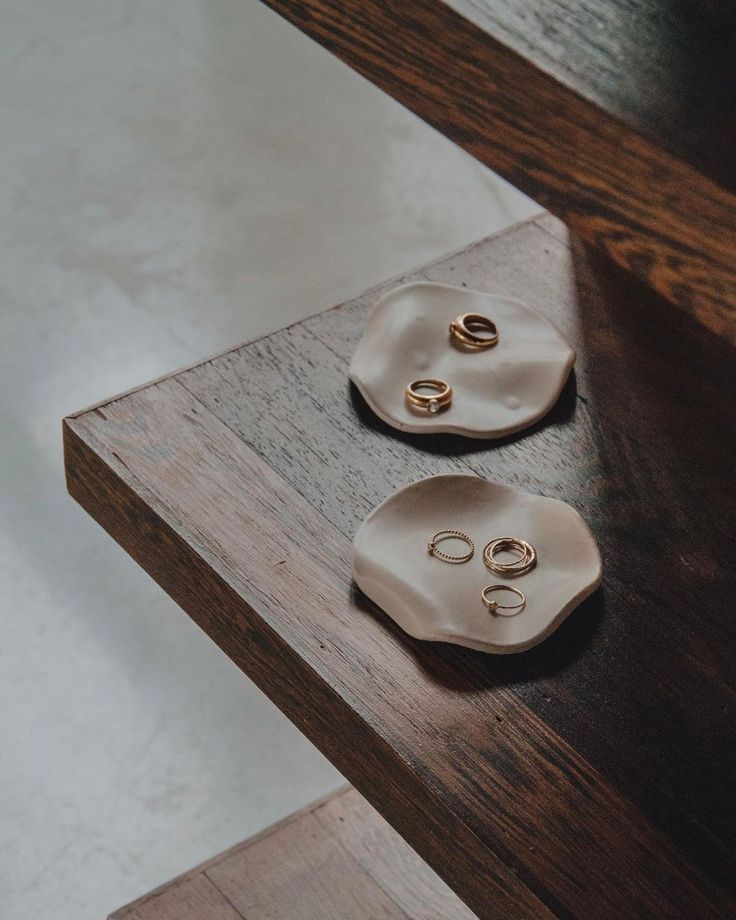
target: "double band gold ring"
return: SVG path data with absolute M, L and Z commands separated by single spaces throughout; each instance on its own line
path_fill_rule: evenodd
M 485 587 L 482 592 L 482 598 L 484 603 L 492 614 L 496 615 L 500 611 L 516 611 L 518 614 L 525 606 L 526 602 L 526 598 L 523 592 L 511 586 L 499 584 L 493 584 Z M 504 605 L 489 597 L 490 593 L 504 591 L 514 594 L 520 599 L 518 603 Z M 504 613 L 503 616 L 512 616 L 516 613 Z
M 474 349 L 485 349 L 496 345 L 499 339 L 498 329 L 493 321 L 482 314 L 476 313 L 468 313 L 457 316 L 451 323 L 449 329 L 451 337 L 461 344 Z
M 490 570 L 500 575 L 511 577 L 522 575 L 534 568 L 537 561 L 537 554 L 535 548 L 527 541 L 513 537 L 502 537 L 489 542 L 483 549 L 483 561 Z M 518 553 L 519 558 L 509 562 L 501 562 L 496 559 L 496 554 L 505 551 Z
M 468 561 L 474 556 L 474 544 L 471 538 L 463 532 L 456 530 L 441 530 L 433 535 L 429 541 L 427 547 L 429 554 L 445 562 L 453 564 L 460 564 Z M 436 545 L 440 542 L 449 539 L 456 539 L 461 541 L 468 546 L 468 551 L 462 554 L 450 554 L 438 549 Z
M 438 378 L 430 378 L 412 381 L 406 388 L 405 395 L 410 406 L 423 410 L 431 414 L 435 414 L 448 407 L 452 400 L 452 389 L 446 381 Z M 420 391 L 429 389 L 429 393 Z

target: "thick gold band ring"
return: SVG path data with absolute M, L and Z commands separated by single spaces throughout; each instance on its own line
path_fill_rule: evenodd
M 511 537 L 502 537 L 489 542 L 483 549 L 483 559 L 486 566 L 495 573 L 509 577 L 525 574 L 535 567 L 537 560 L 537 554 L 535 548 L 527 541 Z M 514 551 L 519 554 L 519 558 L 508 563 L 500 562 L 495 558 L 495 554 L 503 551 Z
M 509 585 L 493 584 L 485 587 L 482 592 L 482 598 L 484 603 L 492 614 L 496 615 L 501 610 L 506 610 L 520 612 L 526 606 L 526 598 L 523 592 Z M 494 600 L 490 599 L 487 595 L 497 591 L 504 591 L 512 593 L 521 599 L 518 603 L 509 605 L 503 605 Z M 500 614 L 504 616 L 512 616 L 516 614 Z
M 438 378 L 414 380 L 406 387 L 406 398 L 410 405 L 434 414 L 448 407 L 452 400 L 452 388 L 443 380 Z M 429 393 L 418 392 L 423 388 L 433 391 Z
M 453 564 L 460 564 L 468 561 L 474 556 L 474 544 L 471 538 L 463 532 L 456 530 L 441 530 L 433 535 L 427 545 L 428 552 L 433 556 L 445 562 Z M 437 544 L 441 541 L 454 538 L 460 540 L 468 546 L 468 551 L 463 554 L 450 554 L 438 549 Z
M 452 337 L 465 346 L 477 349 L 484 349 L 496 345 L 499 339 L 499 333 L 494 322 L 482 314 L 476 313 L 467 313 L 456 317 L 450 325 L 449 330 Z M 483 330 L 483 334 L 479 334 L 478 330 Z

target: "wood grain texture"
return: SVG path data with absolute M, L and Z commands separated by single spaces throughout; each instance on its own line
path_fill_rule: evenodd
M 736 29 L 698 4 L 598 2 L 580 4 L 570 0 L 512 3 L 507 0 L 371 0 L 266 0 L 267 4 L 455 142 L 558 215 L 584 239 L 732 343 L 736 341 L 736 171 L 732 154 L 736 133 L 733 54 Z
M 237 912 L 204 873 L 198 873 L 173 883 L 153 896 L 145 898 L 135 904 L 117 911 L 108 920 L 178 920 L 243 920 L 243 915 Z
M 420 688 L 421 671 L 397 638 L 386 637 L 350 590 L 349 543 L 174 379 L 142 390 L 65 424 L 65 457 L 70 492 L 331 760 L 350 781 L 360 780 L 360 789 L 455 889 L 461 877 L 464 898 L 501 918 L 544 918 L 551 915 L 497 856 L 480 842 L 459 816 L 439 809 L 430 786 L 416 781 L 409 755 L 393 747 L 400 739 L 403 719 L 393 723 L 388 737 L 380 715 L 403 684 Z M 158 485 L 139 464 L 140 460 L 167 475 L 173 493 L 156 500 Z M 195 500 L 191 510 L 210 508 L 214 530 L 179 507 L 175 495 Z M 166 430 L 189 434 L 184 455 L 172 450 Z M 354 707 L 369 688 L 375 719 Z M 395 660 L 396 673 L 385 672 L 386 653 Z M 383 670 L 389 679 L 387 687 L 371 678 Z M 423 704 L 412 697 L 406 704 L 419 713 Z M 249 512 L 241 499 L 250 494 L 255 503 Z M 98 437 L 106 432 L 114 437 L 107 445 Z M 294 533 L 302 534 L 306 547 L 294 541 Z M 134 452 L 123 446 L 126 441 L 138 443 Z M 197 482 L 185 470 L 190 464 Z
M 736 394 L 730 348 L 632 281 L 609 270 L 575 243 L 570 250 L 560 223 L 543 217 L 416 274 L 520 297 L 558 323 L 578 352 L 577 374 L 548 418 L 523 436 L 492 447 L 460 439 L 401 436 L 375 420 L 346 382 L 346 366 L 376 292 L 70 420 L 65 426 L 70 491 L 278 704 L 480 916 L 721 917 L 733 914 L 734 753 L 733 547 L 731 518 L 712 509 L 732 507 L 734 421 L 723 409 Z M 604 555 L 605 586 L 540 647 L 520 656 L 500 659 L 441 644 L 422 644 L 405 636 L 349 586 L 349 539 L 365 513 L 399 486 L 435 471 L 471 471 L 568 501 L 591 523 Z M 295 387 L 305 396 L 294 411 Z
M 733 773 L 734 733 L 729 713 L 734 712 L 733 623 L 728 603 L 734 559 L 731 518 L 714 519 L 712 508 L 733 506 L 731 445 L 736 441 L 733 419 L 719 408 L 733 403 L 736 390 L 732 353 L 693 323 L 674 323 L 663 304 L 623 278 L 614 278 L 580 251 L 575 256 L 549 236 L 549 218 L 542 226 L 528 225 L 419 274 L 430 280 L 458 282 L 523 298 L 559 324 L 577 350 L 576 394 L 570 387 L 550 419 L 527 438 L 510 441 L 493 451 L 468 441 L 402 438 L 374 420 L 358 396 L 345 400 L 347 358 L 358 341 L 371 298 L 321 316 L 182 377 L 186 386 L 244 437 L 346 534 L 353 534 L 366 513 L 393 490 L 430 472 L 470 470 L 570 502 L 589 520 L 603 548 L 607 584 L 618 591 L 608 602 L 622 606 L 625 617 L 603 620 L 608 631 L 572 630 L 576 644 L 593 631 L 593 649 L 579 657 L 561 641 L 550 664 L 550 649 L 538 655 L 540 685 L 529 685 L 513 663 L 493 662 L 496 672 L 521 683 L 520 692 L 591 756 L 654 813 L 667 814 L 670 795 L 688 804 L 733 847 L 735 800 L 722 778 Z M 622 646 L 662 647 L 666 659 L 643 664 L 637 656 L 615 654 Z M 297 382 L 313 394 L 313 412 L 291 412 L 290 396 Z M 697 597 L 708 607 L 709 631 L 694 628 L 702 613 L 680 609 Z M 685 845 L 698 849 L 697 834 L 687 820 L 675 821 Z M 650 596 L 669 613 L 648 612 Z M 594 619 L 604 618 L 601 603 L 591 606 Z M 652 785 L 663 786 L 662 799 L 652 795 Z M 600 704 L 606 706 L 606 721 L 597 720 Z M 661 724 L 651 724 L 655 711 L 660 711 Z M 701 848 L 712 852 L 705 832 Z
M 110 920 L 291 920 L 378 920 L 384 918 L 403 920 L 472 920 L 473 915 L 402 839 L 354 790 L 342 790 L 203 864 L 110 916 Z
M 561 905 L 576 916 L 619 917 L 622 913 L 656 918 L 664 906 L 688 905 L 705 917 L 718 917 L 733 903 L 689 863 L 569 746 L 503 687 L 476 697 L 453 654 L 412 648 L 390 625 L 366 615 L 371 608 L 350 592 L 349 542 L 176 381 L 163 381 L 69 424 L 119 478 L 105 483 L 99 469 L 93 481 L 71 484 L 73 494 L 139 559 L 230 656 L 322 750 L 482 917 L 546 916 L 541 900 Z M 68 440 L 69 459 L 81 473 L 80 458 L 70 459 L 83 442 Z M 140 500 L 124 488 L 130 482 Z
M 475 916 L 451 891 L 399 835 L 391 831 L 378 813 L 359 794 L 353 793 L 336 798 L 314 813 L 324 831 L 339 839 L 342 846 L 351 856 L 381 887 L 401 909 L 407 917 L 425 920 L 470 920 Z
M 456 282 L 520 297 L 545 313 L 562 328 L 577 351 L 576 389 L 571 385 L 550 417 L 527 438 L 510 440 L 493 450 L 464 440 L 402 437 L 375 420 L 355 393 L 345 400 L 347 358 L 360 336 L 371 297 L 323 315 L 183 376 L 185 385 L 261 453 L 346 534 L 353 534 L 362 518 L 393 490 L 430 473 L 468 470 L 570 502 L 591 524 L 603 549 L 607 584 L 618 591 L 609 602 L 623 606 L 624 618 L 604 619 L 610 634 L 581 623 L 582 631 L 571 630 L 577 644 L 592 632 L 593 652 L 579 657 L 561 641 L 551 663 L 551 646 L 537 656 L 543 689 L 524 680 L 526 668 L 498 660 L 486 666 L 521 683 L 520 692 L 580 744 L 649 808 L 655 807 L 651 786 L 661 778 L 682 802 L 694 802 L 732 846 L 735 801 L 722 779 L 733 771 L 733 619 L 722 599 L 730 594 L 734 560 L 731 518 L 714 519 L 712 508 L 733 506 L 731 445 L 736 441 L 733 418 L 719 409 L 735 400 L 734 364 L 730 350 L 692 323 L 675 323 L 662 303 L 623 278 L 615 278 L 580 251 L 575 255 L 548 234 L 549 219 L 540 225 L 529 224 L 418 275 L 429 280 Z M 614 654 L 622 646 L 663 647 L 667 658 L 644 665 L 637 656 Z M 314 412 L 293 413 L 289 398 L 297 382 L 312 394 Z M 682 611 L 683 598 L 700 598 L 708 608 L 709 631 L 694 628 L 701 610 Z M 650 724 L 656 700 L 664 719 L 655 732 Z M 649 595 L 671 613 L 647 612 Z M 693 830 L 680 822 L 684 844 L 692 841 Z M 603 619 L 602 604 L 590 604 L 594 620 Z M 601 703 L 609 714 L 603 724 L 596 719 Z
M 339 840 L 326 833 L 315 816 L 307 815 L 289 828 L 289 833 L 274 835 L 257 847 L 245 849 L 209 869 L 207 874 L 242 916 L 254 920 L 342 920 L 353 917 L 362 920 L 406 920 L 406 916 L 400 908 L 343 848 Z
M 634 4 L 611 0 L 581 3 L 576 0 L 450 0 L 451 7 L 587 100 L 612 115 L 727 189 L 736 190 L 736 166 L 731 151 L 736 125 L 736 77 L 733 66 L 736 55 L 736 32 L 724 18 L 725 8 L 709 12 L 702 0 L 672 3 L 667 0 L 647 0 Z

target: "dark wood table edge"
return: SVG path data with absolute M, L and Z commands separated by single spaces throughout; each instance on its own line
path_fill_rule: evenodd
M 110 494 L 113 495 L 119 489 L 121 484 L 125 484 L 122 478 L 125 474 L 124 463 L 122 467 L 118 464 L 119 458 L 108 456 L 108 462 L 104 462 L 101 458 L 110 452 L 100 445 L 94 444 L 94 439 L 90 440 L 89 432 L 84 430 L 84 425 L 79 426 L 74 422 L 90 412 L 94 413 L 97 410 L 93 409 L 77 413 L 65 420 L 65 438 L 68 457 L 70 457 L 80 450 L 91 451 L 91 456 L 93 460 L 101 463 L 106 472 L 117 478 L 115 487 L 111 487 Z M 100 478 L 95 473 L 88 478 L 87 485 L 92 486 L 92 493 L 85 496 L 85 490 L 83 487 L 80 491 L 77 487 L 80 483 L 73 483 L 70 478 L 70 493 L 84 506 L 89 510 L 91 514 L 105 526 L 127 551 L 136 558 L 135 554 L 131 552 L 130 544 L 116 535 L 104 521 L 105 511 L 94 495 L 94 485 L 100 483 L 104 477 Z M 433 860 L 432 856 L 423 851 L 421 844 L 418 846 L 414 844 L 411 835 L 413 828 L 410 826 L 406 832 L 400 826 L 398 820 L 391 818 L 379 804 L 381 797 L 385 794 L 385 789 L 379 784 L 378 790 L 374 789 L 368 789 L 366 793 L 367 797 L 374 802 L 395 827 L 397 827 L 415 848 L 427 858 L 431 865 L 452 884 L 452 880 L 445 875 L 446 865 L 439 865 Z M 565 232 L 561 225 L 555 220 L 545 216 L 541 218 L 534 218 L 525 223 L 533 223 L 537 224 L 546 232 L 557 239 L 564 239 Z M 153 384 L 149 383 L 128 392 L 119 397 L 114 397 L 98 404 L 99 409 L 103 410 L 106 405 L 110 406 L 124 398 L 126 396 L 150 389 L 154 389 L 156 385 L 155 381 Z M 151 569 L 151 556 L 146 556 L 145 561 L 138 559 L 144 567 L 186 610 L 187 606 L 176 598 L 174 591 L 168 587 L 156 575 Z M 416 800 L 412 802 L 406 803 L 405 796 L 403 801 L 399 790 L 398 798 L 391 800 L 390 807 L 394 808 L 397 813 L 408 807 L 409 810 L 416 807 Z M 471 860 L 465 865 L 463 874 L 474 871 L 479 874 L 484 875 L 489 869 L 485 866 L 479 866 L 478 863 Z M 426 805 L 422 802 L 422 812 L 425 814 L 435 808 L 436 800 L 430 795 Z M 515 901 L 518 896 L 518 891 L 511 897 L 514 907 L 515 913 L 509 914 L 509 916 L 519 917 L 524 915 L 519 912 L 519 902 Z M 500 861 L 503 864 L 501 869 L 511 867 L 511 876 L 515 875 L 518 869 L 513 866 L 513 861 L 501 858 Z M 499 858 L 497 853 L 491 853 L 492 858 L 492 870 L 499 873 Z M 329 755 L 340 769 L 347 775 L 349 779 L 352 779 L 347 769 L 341 766 L 336 756 Z M 446 852 L 440 844 L 436 850 L 440 855 L 439 863 L 442 863 L 446 856 Z M 543 909 L 539 903 L 535 904 L 532 900 L 531 909 L 536 911 L 529 916 L 546 915 L 537 913 L 536 909 Z M 481 916 L 483 907 L 486 902 L 482 900 L 474 904 L 469 900 L 467 902 L 477 910 L 480 904 Z M 172 378 L 177 376 L 177 373 L 159 378 L 159 382 L 166 383 Z M 133 515 L 138 522 L 142 521 L 145 515 L 139 515 L 137 510 Z M 494 236 L 500 236 L 518 229 L 518 224 L 516 227 L 504 231 Z M 501 885 L 502 889 L 509 881 L 514 882 L 519 880 L 509 879 L 508 874 Z M 211 357 L 202 362 L 196 362 L 193 366 L 199 366 L 213 360 Z M 299 721 L 291 713 L 286 712 L 295 724 L 299 725 Z M 224 648 L 223 644 L 215 637 L 211 629 L 207 632 Z M 117 521 L 114 526 L 126 526 L 126 521 Z M 166 522 L 159 521 L 153 529 L 161 529 L 161 525 Z M 537 893 L 542 894 L 543 898 L 547 900 L 536 884 L 534 887 Z M 235 349 L 227 349 L 219 354 L 226 355 Z M 150 507 L 144 503 L 144 511 L 151 512 Z M 115 503 L 114 498 L 107 508 L 114 507 Z M 192 614 L 191 610 L 187 610 L 193 617 L 197 622 L 197 616 Z M 473 842 L 469 843 L 470 850 L 474 850 Z M 255 616 L 259 615 L 251 607 L 251 612 Z M 196 399 L 188 390 L 187 392 L 189 397 Z M 248 673 L 251 673 L 243 665 L 239 665 Z M 483 897 L 487 898 L 487 890 L 484 890 Z M 293 488 L 285 482 L 285 484 L 289 490 Z M 444 257 L 435 261 L 439 262 L 444 261 Z M 238 663 L 237 659 L 231 654 L 232 659 Z M 471 838 L 475 836 L 470 829 L 470 834 Z M 77 463 L 75 468 L 80 469 L 80 464 Z M 372 292 L 369 292 L 365 297 L 370 297 Z M 463 840 L 462 833 L 459 836 L 459 840 Z M 308 737 L 314 738 L 305 730 Z M 466 836 L 465 841 L 471 840 Z M 286 711 L 286 707 L 280 707 Z M 359 782 L 355 785 L 360 787 Z M 162 563 L 165 564 L 165 557 Z M 464 829 L 468 830 L 467 825 Z M 243 346 L 237 346 L 238 349 Z M 525 889 L 528 895 L 528 889 Z M 399 280 L 404 277 L 400 276 Z M 69 471 L 70 465 L 67 466 Z M 364 787 L 361 791 L 365 791 Z
M 398 775 L 407 773 L 408 765 L 396 760 L 395 752 L 359 718 L 350 707 L 310 673 L 308 664 L 260 619 L 258 612 L 197 555 L 113 467 L 101 458 L 106 451 L 77 430 L 76 417 L 64 419 L 64 451 L 68 492 L 204 631 L 383 816 L 473 911 L 482 918 L 492 896 L 495 920 L 520 920 L 555 916 L 497 855 L 487 849 L 459 817 L 449 814 L 428 790 L 409 799 L 395 778 L 389 784 L 385 764 L 396 765 Z M 259 670 L 265 647 L 276 648 L 274 659 L 284 656 L 291 678 L 305 686 L 321 686 L 321 694 L 295 709 L 289 695 L 281 696 L 271 680 Z M 259 627 L 259 655 L 246 654 L 232 632 L 224 628 L 218 635 L 201 615 L 214 602 L 235 612 L 241 624 L 247 619 Z M 372 764 L 373 783 L 367 783 L 363 773 L 356 775 L 354 761 L 345 745 L 346 734 L 351 736 L 351 746 L 360 751 L 364 766 Z M 338 707 L 342 720 L 338 726 L 322 717 Z M 452 839 L 456 863 L 448 865 L 447 839 Z M 459 890 L 457 878 L 476 879 L 469 889 Z M 155 536 L 153 541 L 140 542 L 140 530 Z M 177 573 L 187 571 L 191 577 L 185 586 Z M 121 510 L 118 495 L 125 496 L 127 508 Z M 190 589 L 196 582 L 196 595 Z

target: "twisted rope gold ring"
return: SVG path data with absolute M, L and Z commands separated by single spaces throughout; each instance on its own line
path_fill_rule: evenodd
M 456 530 L 441 530 L 434 534 L 428 543 L 427 547 L 429 554 L 445 562 L 453 564 L 460 564 L 468 561 L 474 556 L 474 544 L 471 538 L 463 532 Z M 467 552 L 463 554 L 449 554 L 437 548 L 437 544 L 441 541 L 454 538 L 463 541 L 469 548 Z

